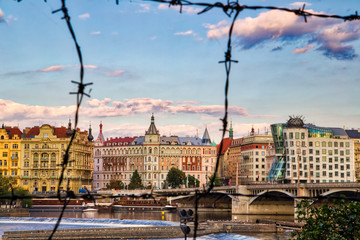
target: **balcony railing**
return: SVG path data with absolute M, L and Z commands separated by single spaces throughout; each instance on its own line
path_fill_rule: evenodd
M 14 160 L 18 160 L 18 156 L 11 156 L 11 159 Z

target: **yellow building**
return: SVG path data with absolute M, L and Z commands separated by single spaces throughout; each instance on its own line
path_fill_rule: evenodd
M 21 150 L 21 178 L 20 185 L 31 192 L 36 191 L 44 192 L 51 191 L 57 191 L 59 179 L 61 173 L 63 158 L 67 147 L 70 141 L 72 132 L 70 122 L 68 127 L 55 127 L 45 124 L 40 127 L 36 126 L 31 128 L 25 128 L 23 136 Z M 64 177 L 60 189 L 69 189 L 77 192 L 86 185 L 89 189 L 92 183 L 93 161 L 93 145 L 92 141 L 91 130 L 82 132 L 77 128 L 76 136 L 70 149 L 69 162 L 64 173 Z
M 21 140 L 21 131 L 16 127 L 6 127 L 2 126 L 0 130 L 0 175 L 7 177 L 13 177 L 17 184 L 19 183 L 20 167 L 20 162 Z

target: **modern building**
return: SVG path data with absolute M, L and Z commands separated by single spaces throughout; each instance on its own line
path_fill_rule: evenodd
M 216 161 L 216 144 L 212 143 L 206 128 L 204 132 L 203 138 L 196 137 L 161 136 L 155 124 L 155 119 L 152 114 L 150 125 L 144 136 L 119 138 L 112 138 L 105 140 L 102 134 L 102 123 L 100 126 L 100 133 L 98 139 L 95 141 L 94 188 L 105 188 L 109 185 L 111 180 L 120 180 L 126 185 L 130 184 L 131 176 L 136 169 L 142 178 L 142 182 L 145 187 L 162 188 L 166 187 L 166 179 L 168 171 L 173 167 L 181 170 L 199 180 L 201 185 L 206 183 L 208 177 L 213 173 Z
M 313 182 L 317 183 L 324 182 L 351 182 L 355 181 L 354 166 L 354 143 L 349 137 L 344 129 L 340 128 L 334 128 L 320 127 L 310 124 L 304 124 L 302 117 L 291 117 L 286 123 L 271 125 L 272 132 L 275 145 L 275 159 L 269 174 L 269 181 L 273 182 L 298 183 L 309 183 Z
M 23 136 L 21 142 L 21 153 L 18 155 L 21 156 L 20 179 L 19 185 L 31 192 L 36 191 L 44 192 L 49 191 L 57 191 L 65 152 L 70 142 L 71 136 L 74 130 L 71 129 L 71 122 L 68 127 L 55 127 L 45 124 L 40 127 L 36 126 L 31 128 L 26 128 L 23 132 Z M 85 186 L 90 190 L 92 183 L 93 161 L 93 140 L 90 127 L 89 132 L 76 129 L 75 137 L 69 152 L 69 160 L 63 176 L 64 176 L 60 189 L 68 189 L 77 192 Z
M 353 130 L 346 130 L 346 132 L 349 137 L 353 142 L 354 146 L 354 164 L 355 176 L 355 180 L 359 182 L 360 180 L 360 129 L 356 130 L 352 129 Z

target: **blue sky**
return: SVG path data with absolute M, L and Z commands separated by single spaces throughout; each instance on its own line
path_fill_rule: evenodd
M 218 142 L 223 114 L 225 72 L 224 65 L 220 64 L 226 50 L 227 33 L 231 20 L 218 8 L 197 16 L 201 8 L 185 6 L 181 15 L 178 8 L 169 8 L 168 5 L 145 1 L 121 1 L 117 6 L 114 1 L 76 0 L 67 3 L 72 23 L 82 50 L 85 67 L 85 82 L 93 82 L 91 98 L 85 98 L 81 110 L 79 127 L 85 129 L 91 123 L 96 137 L 100 120 L 104 125 L 105 137 L 142 135 L 149 125 L 151 113 L 155 114 L 156 124 L 162 135 L 202 135 L 206 125 L 211 137 Z M 253 125 L 257 131 L 264 132 L 272 123 L 285 122 L 289 115 L 303 115 L 306 121 L 320 126 L 360 128 L 359 99 L 360 75 L 359 64 L 360 44 L 360 21 L 346 22 L 332 19 L 308 18 L 308 23 L 293 14 L 277 11 L 244 10 L 239 16 L 234 29 L 232 57 L 240 62 L 232 66 L 229 95 L 230 111 L 229 118 L 232 122 L 236 137 L 247 135 Z M 67 124 L 69 117 L 73 120 L 75 97 L 68 92 L 77 91 L 71 80 L 79 81 L 79 63 L 73 43 L 61 13 L 51 14 L 62 5 L 58 0 L 20 2 L 0 0 L 0 101 L 1 107 L 0 120 L 7 125 L 17 125 L 21 128 L 47 123 L 58 126 Z M 357 0 L 306 1 L 306 10 L 330 14 L 349 15 L 360 9 Z M 302 6 L 302 2 L 274 0 L 247 0 L 238 3 L 249 5 L 268 5 L 295 8 Z

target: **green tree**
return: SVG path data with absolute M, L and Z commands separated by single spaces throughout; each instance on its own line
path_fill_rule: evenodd
M 1 205 L 6 203 L 10 204 L 12 200 L 11 199 L 12 194 L 11 193 L 11 187 L 15 185 L 16 185 L 16 180 L 15 180 L 11 177 L 5 177 L 1 175 L 0 176 L 0 196 L 4 197 L 9 196 L 9 198 L 8 199 L 4 198 L 0 201 Z M 30 195 L 28 191 L 20 187 L 14 187 L 13 189 L 14 195 L 22 197 Z M 22 207 L 30 207 L 32 206 L 32 202 L 31 198 L 27 199 L 26 198 L 21 200 L 21 203 Z
M 166 180 L 170 187 L 171 186 L 173 188 L 177 188 L 182 184 L 183 184 L 186 179 L 185 173 L 182 171 L 174 167 L 172 167 L 169 171 L 167 175 L 167 176 Z
M 130 182 L 129 186 L 128 184 L 128 189 L 134 189 L 141 188 L 145 187 L 143 186 L 141 178 L 137 170 L 136 169 L 132 175 Z
M 322 239 L 335 239 L 339 240 L 352 239 L 360 239 L 360 202 L 345 202 L 345 200 L 338 200 L 331 204 L 325 204 L 321 207 L 311 206 L 309 201 L 303 200 L 297 205 L 298 209 L 297 214 L 299 221 L 304 223 L 304 226 L 301 231 L 292 234 L 295 239 L 299 240 Z
M 111 183 L 106 185 L 106 187 L 109 189 L 123 189 L 124 187 L 124 183 L 120 180 L 116 180 L 113 179 L 109 182 Z
M 221 181 L 219 177 L 218 178 L 217 174 L 215 174 L 214 185 L 215 186 L 221 186 Z M 208 180 L 208 184 L 209 186 L 214 176 L 214 174 L 212 174 Z
M 195 187 L 199 187 L 200 183 L 200 181 L 193 176 L 191 175 L 189 175 L 187 176 L 188 180 L 187 178 L 188 183 L 188 187 L 193 188 L 191 187 L 197 186 Z

